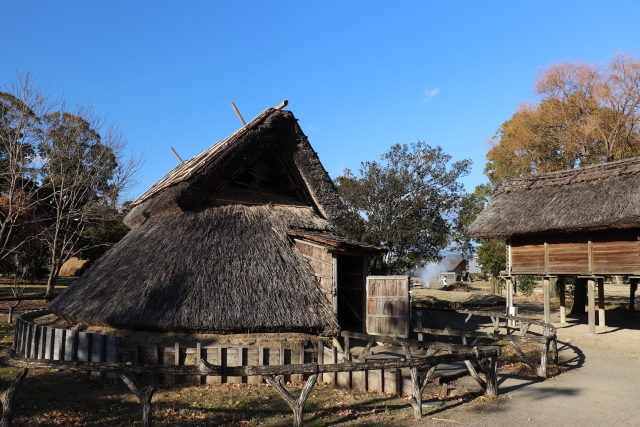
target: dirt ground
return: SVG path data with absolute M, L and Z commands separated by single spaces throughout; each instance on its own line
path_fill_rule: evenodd
M 605 285 L 605 299 L 607 306 L 607 327 L 596 326 L 596 336 L 589 336 L 586 316 L 568 319 L 568 324 L 560 324 L 557 309 L 552 313 L 552 322 L 558 329 L 560 363 L 566 372 L 546 380 L 529 380 L 502 375 L 499 379 L 500 397 L 433 411 L 424 420 L 410 421 L 406 425 L 450 426 L 455 425 L 478 426 L 635 426 L 640 425 L 639 386 L 640 373 L 636 370 L 640 360 L 640 312 L 632 317 L 624 305 L 628 303 L 628 285 Z M 520 313 L 542 317 L 541 304 L 535 302 L 536 291 L 533 302 L 519 301 Z M 473 390 L 477 388 L 476 384 L 467 377 L 457 383 L 458 387 L 465 385 Z M 636 308 L 640 299 L 636 295 Z

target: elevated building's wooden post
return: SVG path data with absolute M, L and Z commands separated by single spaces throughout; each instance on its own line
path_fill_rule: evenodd
M 606 326 L 605 317 L 605 313 L 604 290 L 604 278 L 597 278 L 598 291 L 598 295 L 599 315 L 599 320 L 598 325 L 602 327 Z
M 595 324 L 595 283 L 596 279 L 592 277 L 588 279 L 588 321 L 589 335 L 596 335 Z
M 600 276 L 578 276 L 578 278 L 587 279 L 588 303 L 588 315 L 589 335 L 596 335 L 595 322 L 595 302 L 596 282 L 603 283 L 604 277 Z M 602 298 L 602 302 L 604 303 L 604 298 Z
M 555 278 L 555 276 L 543 276 L 543 286 L 544 308 L 544 323 L 551 323 L 550 306 L 551 289 L 551 284 Z
M 508 315 L 512 312 L 511 311 L 510 309 L 514 307 L 513 296 L 514 298 L 513 291 L 513 279 L 511 275 L 502 277 L 505 279 L 506 287 L 506 298 L 507 310 L 506 314 Z
M 638 281 L 640 280 L 640 276 L 631 276 L 629 277 L 630 283 L 629 308 L 630 312 L 634 313 L 635 309 L 634 300 L 638 285 Z
M 558 282 L 560 305 L 560 323 L 566 324 L 566 293 L 565 276 L 558 276 Z

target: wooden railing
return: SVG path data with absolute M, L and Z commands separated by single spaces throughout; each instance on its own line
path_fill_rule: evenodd
M 501 312 L 457 310 L 458 313 L 467 314 L 461 330 L 456 330 L 448 328 L 442 329 L 426 328 L 421 326 L 421 319 L 415 330 L 421 340 L 425 334 L 437 337 L 447 336 L 452 337 L 461 337 L 463 344 L 467 344 L 467 339 L 471 339 L 469 345 L 475 346 L 481 338 L 493 341 L 507 341 L 521 358 L 539 377 L 546 378 L 547 374 L 548 353 L 551 352 L 552 362 L 558 364 L 557 341 L 557 332 L 554 326 L 545 322 L 521 316 L 508 316 Z M 493 325 L 493 333 L 473 331 L 465 331 L 469 321 L 474 316 L 489 317 Z M 539 366 L 531 360 L 517 344 L 523 342 L 540 344 L 541 358 Z M 531 326 L 540 327 L 540 331 L 536 333 L 531 331 Z M 500 333 L 501 329 L 505 329 L 505 333 Z M 505 325 L 500 327 L 503 319 Z

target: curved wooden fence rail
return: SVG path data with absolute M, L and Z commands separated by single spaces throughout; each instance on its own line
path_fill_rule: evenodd
M 29 368 L 40 368 L 76 371 L 116 372 L 139 400 L 142 408 L 142 427 L 151 426 L 151 400 L 156 389 L 154 382 L 143 390 L 128 375 L 133 374 L 213 375 L 245 376 L 261 375 L 281 396 L 294 412 L 294 427 L 303 425 L 303 411 L 305 403 L 315 384 L 320 373 L 351 372 L 392 368 L 410 368 L 413 388 L 412 396 L 410 402 L 414 409 L 414 418 L 422 418 L 422 391 L 438 365 L 458 361 L 474 361 L 484 368 L 486 393 L 491 396 L 497 396 L 498 392 L 496 362 L 500 352 L 499 347 L 472 348 L 465 352 L 422 357 L 411 357 L 409 353 L 405 359 L 391 359 L 356 362 L 345 362 L 323 365 L 313 363 L 309 364 L 274 366 L 249 366 L 225 367 L 212 365 L 201 359 L 198 366 L 189 366 L 143 365 L 128 363 L 78 362 L 55 360 L 42 360 L 21 358 L 11 350 L 0 356 L 0 365 L 21 368 L 8 388 L 0 393 L 3 412 L 0 427 L 11 427 L 13 408 L 13 399 L 22 380 L 26 377 Z M 286 374 L 304 374 L 309 375 L 298 399 L 294 399 L 291 395 L 281 384 L 281 377 Z
M 108 373 L 119 377 L 139 399 L 142 409 L 142 426 L 151 426 L 151 400 L 156 388 L 154 383 L 145 388 L 139 387 L 130 376 L 140 374 L 206 377 L 254 377 L 263 379 L 275 389 L 291 408 L 294 414 L 293 426 L 302 426 L 303 409 L 307 399 L 319 376 L 331 377 L 340 373 L 347 374 L 350 380 L 353 372 L 379 372 L 383 379 L 385 369 L 398 373 L 401 368 L 409 368 L 411 375 L 411 403 L 416 418 L 422 418 L 422 394 L 427 383 L 432 377 L 438 365 L 462 361 L 479 368 L 484 375 L 484 381 L 476 373 L 475 377 L 489 396 L 498 396 L 497 371 L 497 359 L 501 352 L 498 346 L 472 347 L 461 345 L 393 338 L 343 332 L 346 348 L 339 359 L 337 350 L 333 348 L 332 364 L 315 363 L 233 366 L 214 365 L 201 356 L 194 365 L 148 364 L 117 361 L 92 361 L 91 357 L 77 358 L 78 352 L 66 352 L 65 344 L 78 350 L 78 335 L 70 334 L 73 338 L 68 341 L 54 331 L 43 330 L 41 326 L 27 321 L 45 312 L 34 312 L 18 317 L 15 335 L 16 351 L 10 350 L 0 356 L 0 365 L 22 368 L 6 390 L 0 389 L 0 402 L 3 408 L 3 415 L 0 423 L 2 427 L 11 426 L 13 398 L 22 380 L 27 374 L 29 368 L 43 368 L 75 371 Z M 367 355 L 373 344 L 379 342 L 387 343 L 404 347 L 404 357 L 377 359 L 368 359 Z M 282 375 L 295 375 L 306 380 L 300 397 L 295 400 L 281 384 Z M 351 358 L 350 339 L 362 339 L 369 343 L 357 359 Z M 102 343 L 111 341 L 116 349 L 117 340 L 113 337 L 104 336 L 95 340 Z M 426 356 L 416 356 L 411 353 L 417 349 L 426 350 Z M 98 354 L 105 355 L 110 347 L 105 345 Z M 320 340 L 318 354 L 325 354 Z M 116 358 L 117 352 L 111 352 L 111 359 Z M 436 355 L 439 351 L 448 353 Z M 17 353 L 21 353 L 26 357 L 20 357 Z
M 558 364 L 557 341 L 557 330 L 553 325 L 537 320 L 521 316 L 510 316 L 500 312 L 456 310 L 457 313 L 467 314 L 460 331 L 448 328 L 443 329 L 425 328 L 420 325 L 413 330 L 417 333 L 420 341 L 424 334 L 440 337 L 444 336 L 453 337 L 461 337 L 463 344 L 467 345 L 467 339 L 471 339 L 470 345 L 475 346 L 481 338 L 496 341 L 507 341 L 521 358 L 539 377 L 546 378 L 547 374 L 548 353 L 550 352 L 553 363 Z M 489 317 L 493 325 L 493 333 L 473 331 L 465 331 L 469 321 L 474 316 Z M 523 342 L 540 344 L 541 352 L 541 358 L 539 366 L 533 362 L 522 350 L 518 344 Z M 542 329 L 538 332 L 531 331 L 531 325 Z M 472 368 L 467 362 L 467 367 L 471 373 Z M 505 329 L 505 333 L 500 333 L 501 329 Z M 500 325 L 504 322 L 504 326 Z

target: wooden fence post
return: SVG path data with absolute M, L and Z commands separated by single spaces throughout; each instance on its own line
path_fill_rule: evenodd
M 142 418 L 141 427 L 151 427 L 151 418 L 152 408 L 151 399 L 156 390 L 156 385 L 153 383 L 144 390 L 142 390 L 136 386 L 134 382 L 124 373 L 120 373 L 119 375 L 121 379 L 136 396 L 140 402 L 142 409 Z

